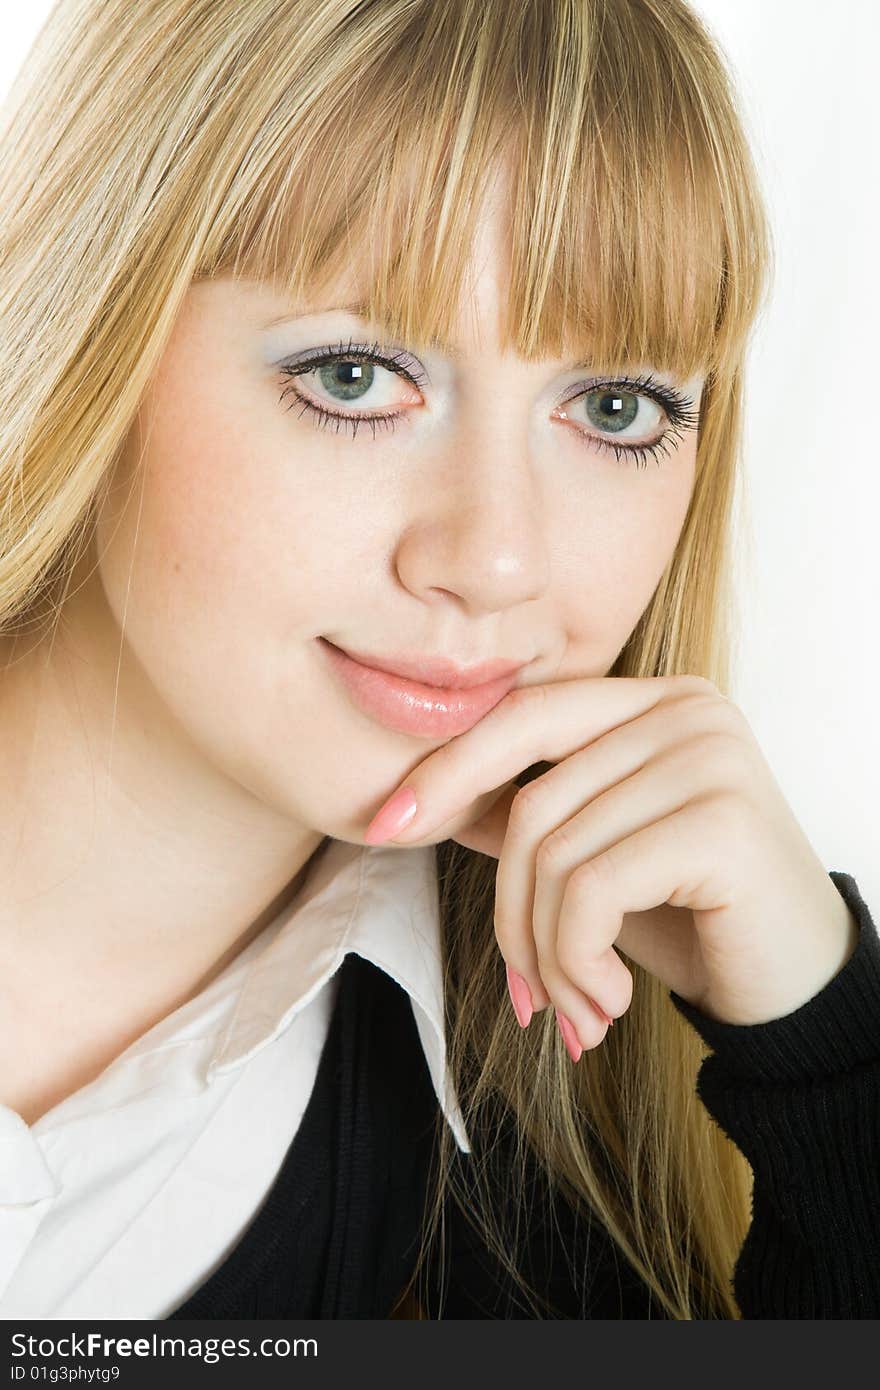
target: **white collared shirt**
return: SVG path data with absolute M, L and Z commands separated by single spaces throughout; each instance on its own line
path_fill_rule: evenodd
M 446 1063 L 435 848 L 370 848 L 331 839 L 317 856 L 295 898 L 204 991 L 156 1024 L 109 1064 L 99 1076 L 28 1126 L 17 1112 L 0 1103 L 0 1316 L 4 1319 L 160 1319 L 180 1305 L 227 1256 L 255 1215 L 281 1167 L 312 1091 L 338 988 L 337 969 L 352 950 L 381 968 L 407 991 L 437 1098 L 463 1152 L 471 1151 Z

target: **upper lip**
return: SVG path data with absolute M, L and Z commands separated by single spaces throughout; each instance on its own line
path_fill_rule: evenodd
M 449 690 L 470 689 L 515 674 L 528 662 L 494 659 L 466 666 L 449 659 L 425 654 L 371 654 L 359 652 L 347 647 L 338 647 L 347 655 L 359 663 L 371 668 Z

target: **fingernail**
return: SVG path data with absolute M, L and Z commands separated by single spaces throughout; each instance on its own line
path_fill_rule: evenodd
M 570 1020 L 556 1009 L 554 1010 L 558 1026 L 566 1047 L 573 1062 L 577 1062 L 582 1054 L 583 1050 L 573 1026 Z
M 398 790 L 380 809 L 369 825 L 365 833 L 365 842 L 372 845 L 383 843 L 398 833 L 414 818 L 417 808 L 415 793 L 407 786 Z
M 613 1026 L 614 1021 L 597 1003 L 591 996 L 586 996 L 602 1021 L 606 1023 L 609 1026 Z
M 525 1028 L 529 1023 L 533 1014 L 533 1007 L 530 993 L 527 983 L 523 977 L 506 964 L 507 982 L 512 1004 L 518 1021 L 521 1027 Z

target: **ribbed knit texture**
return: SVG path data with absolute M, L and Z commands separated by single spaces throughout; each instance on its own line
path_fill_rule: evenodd
M 712 1049 L 697 1074 L 697 1093 L 713 1118 L 745 1154 L 755 1174 L 752 1221 L 736 1265 L 734 1290 L 744 1318 L 880 1318 L 880 937 L 852 876 L 832 871 L 831 878 L 856 917 L 860 931 L 856 949 L 841 971 L 816 997 L 786 1017 L 755 1025 L 730 1025 L 710 1019 L 670 990 L 673 1004 Z M 386 1318 L 415 1263 L 437 1104 L 406 992 L 374 964 L 351 953 L 340 968 L 340 989 L 312 1096 L 276 1182 L 235 1248 L 171 1318 Z M 550 1304 L 539 1316 L 563 1318 L 663 1318 L 665 1313 L 601 1228 L 556 1200 L 548 1211 L 541 1198 L 530 1203 L 531 1223 L 518 1254 L 521 1266 Z M 451 1202 L 445 1230 L 446 1278 L 433 1271 L 426 1314 L 446 1318 L 532 1318 L 536 1316 Z M 501 1164 L 512 1133 L 507 1122 L 487 1145 Z M 466 1184 L 474 1158 L 457 1151 L 454 1160 Z M 538 1192 L 535 1169 L 529 1176 L 529 1193 Z M 485 1150 L 480 1136 L 472 1136 L 477 1154 Z
M 744 1318 L 866 1318 L 880 1315 L 880 937 L 852 876 L 834 871 L 829 875 L 853 912 L 860 929 L 856 949 L 841 971 L 820 993 L 786 1017 L 755 1025 L 732 1025 L 708 1018 L 671 991 L 671 1000 L 714 1052 L 702 1062 L 696 1090 L 707 1109 L 747 1158 L 754 1173 L 753 1220 L 737 1264 L 734 1290 Z

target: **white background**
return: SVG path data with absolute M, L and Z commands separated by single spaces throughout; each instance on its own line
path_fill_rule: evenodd
M 880 382 L 875 382 L 878 299 L 876 290 L 878 143 L 876 54 L 880 48 L 880 6 L 873 0 L 843 0 L 832 7 L 821 0 L 700 0 L 697 4 L 732 65 L 770 210 L 778 258 L 772 303 L 756 329 L 749 365 L 746 452 L 749 507 L 740 520 L 744 630 L 734 692 L 786 796 L 825 866 L 853 874 L 880 927 L 880 847 L 878 778 L 880 772 L 877 523 L 880 512 Z M 6 90 L 50 5 L 37 0 L 13 14 L 10 0 L 0 0 L 0 97 Z

